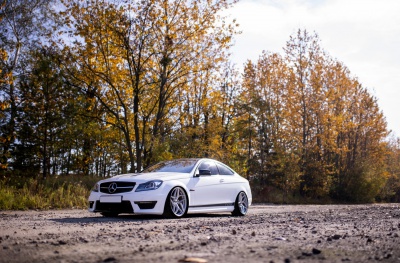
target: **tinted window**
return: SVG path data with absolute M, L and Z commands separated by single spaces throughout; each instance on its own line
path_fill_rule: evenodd
M 179 160 L 175 160 L 163 162 L 157 164 L 149 167 L 142 171 L 142 173 L 159 172 L 169 172 L 186 173 L 190 173 L 193 169 L 198 160 L 193 159 L 181 159 Z
M 216 166 L 214 162 L 210 161 L 205 161 L 201 163 L 198 169 L 199 170 L 210 170 L 212 176 L 213 175 L 217 175 L 218 173 L 217 167 Z
M 217 164 L 217 165 L 219 172 L 220 175 L 233 175 L 234 173 L 231 169 L 223 165 L 219 164 Z

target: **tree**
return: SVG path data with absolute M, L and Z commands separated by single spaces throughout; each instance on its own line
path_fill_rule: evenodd
M 8 161 L 11 157 L 11 150 L 16 138 L 17 118 L 19 103 L 19 91 L 17 87 L 19 76 L 23 73 L 24 69 L 20 66 L 21 62 L 27 57 L 31 49 L 36 46 L 40 46 L 41 41 L 41 37 L 49 32 L 44 26 L 47 20 L 46 16 L 51 0 L 5 0 L 1 2 L 3 7 L 0 11 L 0 49 L 3 50 L 3 58 L 1 62 L 2 74 L 7 76 L 7 81 L 0 84 L 0 100 L 3 118 L 0 124 L 1 148 L 0 156 L 2 168 L 6 168 Z M 4 50 L 9 55 L 4 57 Z
M 19 88 L 21 96 L 21 119 L 20 124 L 21 130 L 18 134 L 18 140 L 21 142 L 17 148 L 20 153 L 19 157 L 23 157 L 27 148 L 31 150 L 30 155 L 42 159 L 42 164 L 41 166 L 44 179 L 50 172 L 50 159 L 56 147 L 55 143 L 59 134 L 65 126 L 65 116 L 63 116 L 63 108 L 68 106 L 68 96 L 66 96 L 60 73 L 53 59 L 53 54 L 48 50 L 44 49 L 31 56 L 35 60 L 29 63 L 32 67 L 29 73 L 24 75 L 19 82 Z M 31 169 L 30 165 L 25 163 L 26 157 L 16 161 L 14 168 L 21 169 L 24 165 Z
M 243 128 L 238 127 L 238 130 L 245 131 L 244 127 L 248 126 L 247 131 L 243 136 L 249 135 L 248 151 L 249 169 L 256 178 L 257 182 L 262 186 L 271 185 L 288 191 L 297 189 L 300 181 L 298 167 L 298 147 L 290 125 L 290 109 L 289 104 L 292 98 L 293 90 L 290 90 L 290 80 L 289 69 L 283 59 L 280 55 L 264 52 L 255 64 L 248 62 L 245 69 L 243 86 L 242 100 L 243 104 L 241 106 L 244 116 L 248 115 L 242 122 Z
M 357 202 L 370 201 L 379 194 L 388 177 L 384 160 L 387 149 L 385 139 L 388 134 L 385 119 L 377 104 L 377 100 L 354 78 L 343 64 L 330 58 L 320 47 L 318 36 L 299 30 L 295 36 L 291 36 L 285 48 L 286 56 L 282 59 L 279 55 L 263 53 L 256 63 L 247 62 L 244 72 L 241 115 L 237 121 L 238 128 L 248 144 L 241 149 L 247 149 L 249 174 L 253 173 L 260 184 L 273 185 L 285 191 L 293 191 L 298 189 L 303 196 L 318 198 L 329 196 Z
M 294 38 L 293 35 L 287 43 L 285 50 L 287 62 L 291 70 L 291 79 L 290 84 L 292 93 L 287 105 L 290 109 L 289 119 L 292 127 L 297 128 L 292 130 L 292 137 L 297 139 L 299 149 L 301 149 L 300 164 L 301 171 L 303 175 L 301 190 L 304 194 L 309 191 L 311 196 L 322 196 L 327 194 L 330 189 L 329 181 L 327 177 L 323 155 L 320 137 L 324 130 L 323 116 L 324 116 L 324 87 L 323 82 L 324 70 L 324 56 L 319 45 L 319 40 L 317 35 L 311 35 L 306 31 L 298 30 L 297 34 Z
M 129 154 L 131 171 L 140 171 L 143 165 L 143 158 L 147 166 L 153 160 L 152 153 L 155 145 L 162 141 L 167 131 L 171 128 L 168 124 L 176 107 L 179 90 L 185 88 L 193 75 L 197 72 L 211 71 L 218 66 L 218 61 L 226 57 L 225 51 L 230 45 L 230 39 L 235 27 L 226 23 L 216 14 L 232 5 L 225 1 L 171 1 L 135 2 L 130 5 L 115 1 L 89 1 L 83 4 L 78 1 L 62 1 L 67 9 L 60 13 L 66 23 L 72 30 L 77 40 L 64 47 L 66 57 L 74 64 L 77 71 L 69 73 L 70 84 L 75 86 L 81 93 L 90 94 L 101 103 L 106 111 L 103 121 L 119 129 L 124 135 L 126 148 Z M 216 25 L 218 21 L 222 22 L 220 26 Z
M 386 158 L 386 162 L 388 174 L 388 179 L 385 185 L 381 189 L 379 196 L 380 200 L 383 200 L 389 202 L 400 202 L 400 139 L 393 135 L 389 137 L 387 148 L 388 147 Z

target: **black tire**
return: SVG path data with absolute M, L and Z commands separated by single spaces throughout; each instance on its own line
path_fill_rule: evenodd
M 234 210 L 232 213 L 233 216 L 245 216 L 247 213 L 249 205 L 248 204 L 248 200 L 247 196 L 245 192 L 241 191 L 237 196 L 235 201 Z
M 174 187 L 169 193 L 166 200 L 164 210 L 163 216 L 167 218 L 180 218 L 185 216 L 188 210 L 188 208 L 189 204 L 187 195 L 184 189 L 180 187 Z

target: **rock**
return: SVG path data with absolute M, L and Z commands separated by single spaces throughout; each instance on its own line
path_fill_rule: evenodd
M 384 258 L 387 259 L 388 259 L 392 257 L 392 255 L 393 254 L 389 253 L 385 255 Z
M 209 237 L 209 240 L 216 242 L 220 242 L 220 238 L 217 238 L 213 236 Z
M 321 254 L 321 250 L 314 248 L 313 247 L 312 252 L 315 256 L 316 255 Z
M 114 257 L 109 257 L 105 259 L 104 258 L 103 262 L 112 262 L 116 261 L 116 258 Z
M 193 257 L 186 257 L 183 259 L 181 259 L 177 262 L 183 262 L 198 263 L 207 263 L 208 261 L 206 259 Z
M 80 236 L 79 241 L 83 243 L 88 243 L 89 241 L 82 237 L 81 238 Z

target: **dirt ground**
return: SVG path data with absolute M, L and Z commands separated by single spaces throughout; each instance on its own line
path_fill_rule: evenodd
M 158 217 L 131 215 L 122 215 L 117 218 L 105 218 L 98 214 L 89 213 L 85 210 L 17 211 L 0 211 L 0 262 L 232 262 L 376 262 L 400 262 L 400 204 L 376 204 L 367 205 L 253 205 L 245 217 L 233 217 L 229 214 L 192 215 L 182 219 L 165 219 Z

